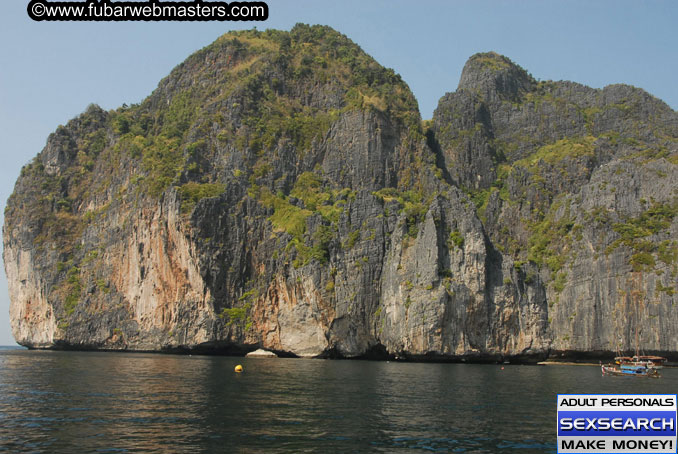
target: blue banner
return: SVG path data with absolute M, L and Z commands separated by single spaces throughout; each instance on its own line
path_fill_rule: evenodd
M 558 411 L 558 436 L 652 436 L 656 437 L 667 436 L 676 436 L 676 411 Z

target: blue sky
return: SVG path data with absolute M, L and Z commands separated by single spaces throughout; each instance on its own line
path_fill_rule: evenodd
M 430 118 L 440 96 L 455 90 L 465 61 L 474 53 L 492 50 L 507 56 L 541 80 L 571 80 L 598 88 L 614 83 L 626 83 L 640 87 L 668 103 L 674 109 L 678 109 L 678 27 L 678 1 L 659 1 L 535 1 L 464 1 L 432 0 L 419 2 L 398 0 L 269 0 L 270 13 L 267 22 L 157 23 L 56 23 L 32 22 L 25 13 L 28 0 L 3 1 L 0 24 L 0 217 L 21 168 L 43 148 L 48 134 L 95 102 L 107 110 L 142 100 L 172 68 L 228 30 L 257 27 L 289 30 L 297 22 L 329 25 L 344 33 L 385 66 L 393 68 L 408 83 L 417 98 L 423 118 Z M 13 344 L 8 317 L 9 300 L 5 275 L 0 273 L 0 345 Z

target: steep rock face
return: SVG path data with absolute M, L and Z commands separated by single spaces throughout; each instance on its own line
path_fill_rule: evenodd
M 675 310 L 678 242 L 676 243 L 678 115 L 665 104 L 633 86 L 615 85 L 596 90 L 570 82 L 536 82 L 507 58 L 492 53 L 475 55 L 467 63 L 457 92 L 443 96 L 434 116 L 433 127 L 438 147 L 454 179 L 476 203 L 478 214 L 493 244 L 513 258 L 520 274 L 531 280 L 539 276 L 545 284 L 552 354 L 628 351 L 635 349 L 635 331 L 639 331 L 640 347 L 649 351 L 676 352 L 678 316 Z
M 43 290 L 44 286 L 40 280 L 40 276 L 35 273 L 33 266 L 34 259 L 30 249 L 16 249 L 12 248 L 3 254 L 7 264 L 5 268 L 8 280 L 13 283 L 9 288 L 10 300 L 20 302 L 20 304 L 10 304 L 10 320 L 12 332 L 18 344 L 40 347 L 49 347 L 54 345 L 55 335 L 57 327 L 52 305 L 48 303 Z
M 37 348 L 243 352 L 260 347 L 283 354 L 350 357 L 391 354 L 420 358 L 497 360 L 509 357 L 534 360 L 555 352 L 614 351 L 619 334 L 627 342 L 636 325 L 645 327 L 644 347 L 673 353 L 678 332 L 673 311 L 676 267 L 675 220 L 676 114 L 640 90 L 620 85 L 596 91 L 573 83 L 538 82 L 506 58 L 492 53 L 475 55 L 467 62 L 457 92 L 443 96 L 429 130 L 424 130 L 414 98 L 399 76 L 379 65 L 345 37 L 326 27 L 299 26 L 288 32 L 238 32 L 225 35 L 178 66 L 142 104 L 107 112 L 93 106 L 50 136 L 44 150 L 23 169 L 8 204 L 4 229 L 5 265 L 10 287 L 12 328 L 18 343 Z M 658 295 L 650 305 L 639 295 Z
M 452 191 L 435 200 L 426 214 L 419 235 L 412 241 L 405 239 L 406 232 L 401 229 L 393 232 L 393 245 L 386 259 L 386 272 L 382 281 L 384 312 L 378 330 L 388 351 L 424 352 L 441 356 L 490 356 L 539 354 L 549 349 L 546 334 L 546 301 L 539 285 L 528 285 L 514 273 L 509 259 L 493 249 L 487 241 L 481 225 L 467 201 L 458 191 Z

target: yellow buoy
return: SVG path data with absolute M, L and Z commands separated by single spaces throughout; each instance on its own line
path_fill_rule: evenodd
M 236 365 L 235 368 L 235 372 L 239 373 L 243 371 L 243 369 L 242 365 Z

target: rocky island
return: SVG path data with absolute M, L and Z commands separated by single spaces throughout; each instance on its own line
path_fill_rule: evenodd
M 485 361 L 593 357 L 632 349 L 637 330 L 643 351 L 678 357 L 678 113 L 643 90 L 622 84 L 595 89 L 572 82 L 539 81 L 508 58 L 491 52 L 472 56 L 465 65 L 457 90 L 442 97 L 432 119 L 422 122 L 415 98 L 400 76 L 376 62 L 345 36 L 327 27 L 298 25 L 290 31 L 245 31 L 228 33 L 182 62 L 142 103 L 107 112 L 94 105 L 49 136 L 46 146 L 21 172 L 4 214 L 4 262 L 9 284 L 11 326 L 17 342 L 31 348 L 84 349 L 242 354 L 262 348 L 284 356 L 335 357 L 401 357 L 415 359 Z

